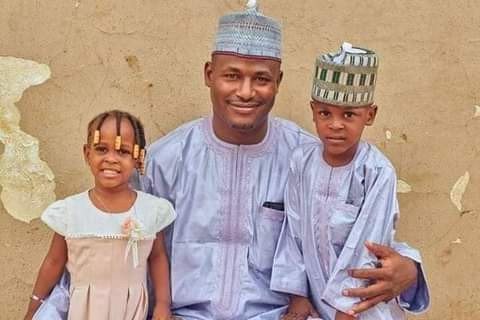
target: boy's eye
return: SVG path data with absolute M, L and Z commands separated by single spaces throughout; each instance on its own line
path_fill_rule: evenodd
M 330 112 L 324 110 L 320 110 L 319 112 L 318 110 L 318 114 L 322 117 L 328 117 L 330 113 Z
M 351 118 L 356 115 L 355 114 L 354 112 L 353 112 L 348 111 L 344 113 L 344 117 L 347 118 Z

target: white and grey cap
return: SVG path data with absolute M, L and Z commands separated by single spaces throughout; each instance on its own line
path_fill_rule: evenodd
M 279 23 L 272 18 L 266 16 L 259 12 L 256 0 L 249 0 L 247 4 L 247 9 L 242 12 L 237 12 L 225 15 L 220 18 L 216 35 L 213 54 L 228 54 L 281 61 L 281 28 Z
M 329 104 L 341 106 L 365 106 L 373 103 L 373 100 L 379 59 L 374 51 L 367 49 L 354 47 L 349 43 L 343 43 L 339 52 L 320 55 L 316 60 L 312 92 L 312 99 Z

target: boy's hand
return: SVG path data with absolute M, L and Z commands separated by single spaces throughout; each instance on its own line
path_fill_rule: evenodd
M 394 250 L 389 247 L 377 244 L 367 242 L 366 245 L 369 251 L 376 255 L 380 263 L 380 267 L 373 269 L 357 269 L 351 270 L 351 276 L 355 278 L 372 280 L 372 284 L 365 288 L 353 288 L 345 290 L 345 295 L 349 296 L 362 298 L 362 302 L 353 307 L 353 311 L 357 314 L 369 309 L 381 302 L 386 302 L 398 296 L 405 290 L 409 288 L 417 279 L 418 270 L 415 262 L 407 257 L 403 257 Z
M 280 319 L 285 320 L 305 320 L 310 316 L 315 317 L 319 317 L 318 313 L 310 302 L 308 298 L 300 296 L 290 295 L 290 301 L 287 313 Z

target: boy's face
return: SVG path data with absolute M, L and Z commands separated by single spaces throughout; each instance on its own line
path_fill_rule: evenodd
M 324 145 L 324 159 L 331 165 L 336 166 L 345 165 L 353 159 L 364 128 L 366 126 L 372 125 L 376 115 L 377 107 L 373 105 L 358 107 L 350 107 L 336 106 L 316 101 L 311 101 L 311 106 L 313 118 L 316 128 L 317 133 Z
M 120 150 L 115 150 L 115 139 L 117 134 L 116 125 L 116 119 L 113 117 L 109 117 L 103 123 L 100 130 L 101 131 L 99 143 L 92 146 L 90 140 L 84 147 L 84 157 L 90 168 L 95 180 L 95 187 L 100 188 L 106 192 L 114 192 L 128 188 L 129 179 L 138 162 L 132 157 L 135 139 L 134 130 L 129 121 L 125 119 L 122 119 L 120 128 L 121 142 Z
M 210 62 L 206 63 L 204 72 L 206 85 L 210 88 L 211 97 L 213 108 L 213 125 L 217 135 L 225 137 L 238 135 L 238 133 L 251 137 L 262 133 L 266 128 L 268 115 L 274 104 L 275 98 L 283 75 L 280 69 L 280 62 L 270 60 L 246 58 L 229 55 L 215 54 Z

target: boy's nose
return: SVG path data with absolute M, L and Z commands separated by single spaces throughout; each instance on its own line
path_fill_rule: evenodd
M 334 119 L 330 122 L 329 127 L 329 128 L 334 130 L 343 129 L 344 127 L 344 125 L 342 121 L 337 119 Z

